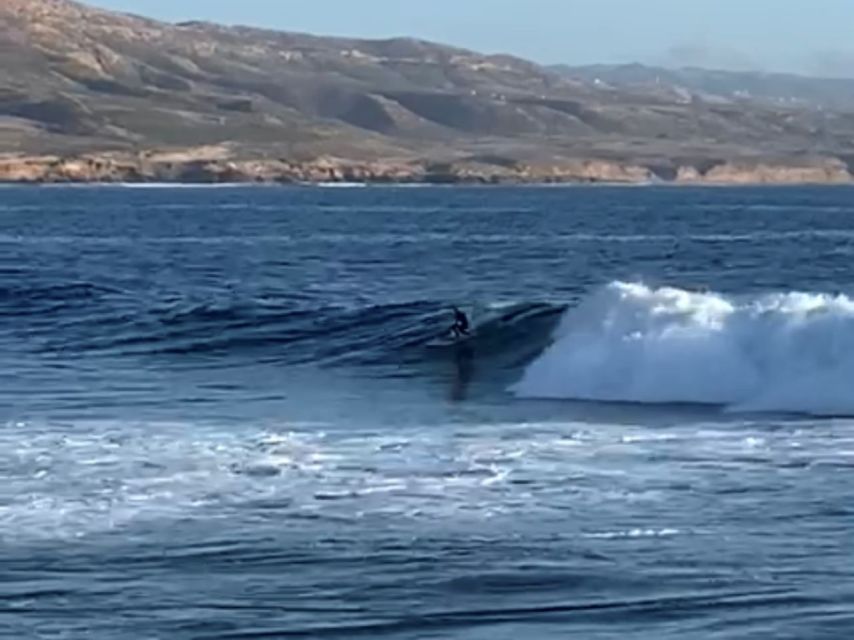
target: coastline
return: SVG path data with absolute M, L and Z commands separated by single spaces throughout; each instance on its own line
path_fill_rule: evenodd
M 463 159 L 440 162 L 406 158 L 370 161 L 363 161 L 328 156 L 302 161 L 285 159 L 230 157 L 221 147 L 177 151 L 152 151 L 136 153 L 110 152 L 66 156 L 50 155 L 0 155 L 0 184 L 13 185 L 87 184 L 92 185 L 307 185 L 337 187 L 381 185 L 414 186 L 456 185 L 555 186 L 606 185 L 639 186 L 695 186 L 854 185 L 854 176 L 843 162 L 835 158 L 820 158 L 802 162 L 754 159 L 696 163 L 671 162 L 667 165 L 605 159 L 571 159 L 548 163 L 525 163 L 512 161 L 490 164 Z

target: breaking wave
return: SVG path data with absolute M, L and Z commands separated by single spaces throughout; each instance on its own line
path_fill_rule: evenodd
M 729 410 L 807 413 L 817 415 L 854 415 L 854 300 L 842 294 L 788 292 L 737 296 L 619 282 L 601 288 L 577 305 L 524 301 L 465 305 L 476 332 L 465 344 L 433 344 L 451 326 L 450 301 L 430 300 L 359 306 L 313 306 L 310 300 L 248 297 L 201 301 L 182 298 L 143 299 L 124 291 L 76 280 L 0 289 L 0 314 L 12 338 L 17 333 L 44 352 L 117 357 L 217 358 L 243 365 L 251 362 L 334 365 L 390 365 L 401 375 L 419 375 L 419 364 L 457 357 L 461 347 L 472 351 L 482 376 L 499 379 L 506 370 L 519 381 L 510 388 L 517 397 L 639 403 L 686 403 L 722 406 Z M 413 365 L 405 373 L 398 365 Z
M 834 415 L 854 415 L 854 394 L 850 393 L 854 370 L 854 300 L 842 295 L 789 292 L 747 297 L 692 292 L 675 288 L 651 288 L 642 284 L 616 282 L 602 289 L 574 309 L 566 311 L 550 346 L 527 369 L 513 390 L 519 397 L 645 403 L 698 403 L 720 405 L 734 411 L 771 411 Z

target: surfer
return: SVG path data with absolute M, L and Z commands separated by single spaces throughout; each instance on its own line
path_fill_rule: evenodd
M 467 316 L 458 307 L 454 306 L 453 308 L 454 318 L 454 323 L 451 328 L 450 331 L 456 339 L 457 338 L 469 335 L 469 328 L 470 324 Z

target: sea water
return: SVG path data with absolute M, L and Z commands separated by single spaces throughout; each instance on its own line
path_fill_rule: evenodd
M 854 283 L 854 190 L 846 188 L 286 188 L 152 189 L 6 188 L 0 192 L 0 635 L 12 638 L 603 638 L 846 638 L 854 631 Z M 453 304 L 471 314 L 476 337 L 461 344 L 436 343 L 453 322 Z

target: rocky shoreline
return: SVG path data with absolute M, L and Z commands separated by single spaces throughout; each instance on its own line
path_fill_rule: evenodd
M 326 157 L 305 161 L 266 158 L 250 159 L 229 157 L 220 147 L 184 151 L 129 153 L 112 152 L 67 156 L 34 156 L 12 155 L 0 156 L 0 184 L 127 183 L 219 184 L 224 183 L 298 184 L 343 183 L 394 184 L 582 184 L 597 183 L 642 184 L 654 183 L 696 185 L 750 185 L 843 184 L 854 183 L 854 177 L 845 164 L 835 159 L 798 163 L 759 161 L 724 161 L 697 166 L 688 164 L 666 167 L 651 167 L 639 162 L 622 162 L 610 160 L 570 160 L 549 164 L 539 164 L 508 161 L 494 164 L 463 160 L 432 162 L 413 160 L 363 161 Z

